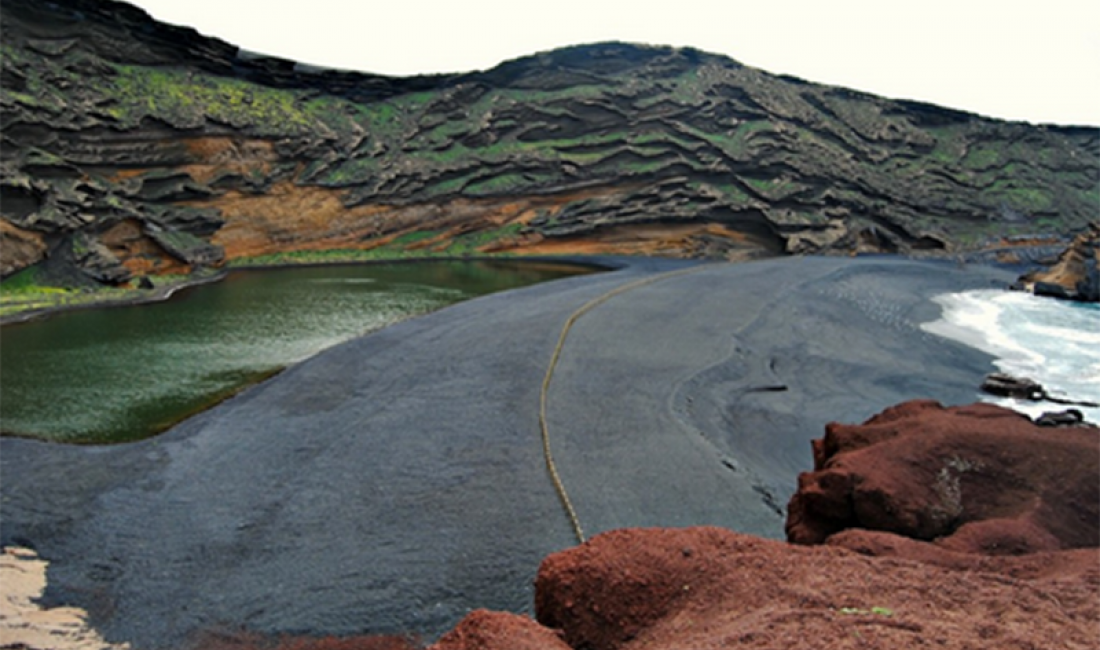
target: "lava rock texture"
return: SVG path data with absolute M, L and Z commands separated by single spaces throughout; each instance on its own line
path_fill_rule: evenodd
M 787 253 L 893 252 L 1023 259 L 1055 254 L 1095 216 L 1100 184 L 1100 132 L 1095 128 L 1015 124 L 912 101 L 897 101 L 768 73 L 698 50 L 610 43 L 571 47 L 506 62 L 486 72 L 397 78 L 320 69 L 248 52 L 185 28 L 159 24 L 138 8 L 108 0 L 2 0 L 1 179 L 3 276 L 40 264 L 56 277 L 118 284 L 151 273 L 186 273 L 239 258 L 333 249 L 378 250 L 380 256 L 514 252 L 624 253 L 736 259 Z
M 1094 549 L 1005 558 L 966 557 L 953 569 L 907 558 L 870 557 L 830 546 L 803 547 L 746 536 L 716 527 L 681 529 L 632 529 L 605 533 L 585 545 L 549 556 L 540 567 L 537 585 L 538 620 L 548 627 L 560 629 L 570 648 L 597 650 L 650 650 L 743 648 L 774 649 L 801 647 L 820 649 L 921 647 L 925 645 L 956 648 L 1031 647 L 1089 648 L 1095 641 L 1095 616 L 1099 610 L 1096 589 L 1100 581 Z M 486 650 L 508 646 L 484 645 Z
M 947 408 L 931 400 L 915 400 L 887 409 L 861 425 L 829 424 L 824 438 L 814 441 L 815 470 L 799 476 L 799 489 L 790 501 L 786 530 L 790 542 L 819 545 L 843 530 L 858 529 L 891 533 L 956 551 L 989 555 L 1009 555 L 1074 548 L 1100 548 L 1100 486 L 1100 430 L 1088 424 L 1056 428 L 1041 427 L 1022 414 L 987 403 Z

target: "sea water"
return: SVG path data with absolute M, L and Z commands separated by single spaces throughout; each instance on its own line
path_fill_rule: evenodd
M 940 295 L 934 299 L 943 309 L 940 320 L 921 325 L 926 331 L 956 340 L 984 351 L 996 358 L 995 365 L 999 371 L 1040 382 L 1052 396 L 1079 401 L 1100 403 L 1100 304 L 1080 303 L 1035 296 L 1026 292 L 985 289 Z M 1039 402 L 988 396 L 984 400 L 1011 408 L 1034 417 L 1045 412 L 1076 408 L 1091 422 L 1100 424 L 1100 408 L 1062 405 L 1046 401 Z
M 298 362 L 336 344 L 396 322 L 476 296 L 591 271 L 579 266 L 515 261 L 447 261 L 236 271 L 223 281 L 183 292 L 169 301 L 156 304 L 60 313 L 41 321 L 4 326 L 0 348 L 0 428 L 2 432 L 64 442 L 120 442 L 147 437 L 287 365 Z

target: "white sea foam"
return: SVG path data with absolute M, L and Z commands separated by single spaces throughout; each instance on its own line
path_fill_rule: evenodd
M 1100 306 L 1060 301 L 1024 293 L 993 290 L 975 290 L 938 296 L 935 300 L 943 309 L 941 319 L 921 325 L 928 332 L 962 342 L 996 357 L 995 364 L 1000 371 L 1032 379 L 1044 385 L 1053 396 L 1100 403 Z M 988 401 L 1000 404 L 1034 416 L 1046 411 L 1068 408 L 1050 403 L 988 397 Z M 1091 421 L 1100 423 L 1100 408 L 1077 407 Z

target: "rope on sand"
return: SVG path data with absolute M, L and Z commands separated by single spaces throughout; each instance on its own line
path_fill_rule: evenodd
M 546 413 L 548 392 L 556 366 L 570 330 L 580 317 L 619 294 L 659 281 L 701 270 L 711 265 L 699 265 L 648 277 L 619 286 L 587 302 L 569 316 L 563 327 L 553 352 L 541 386 L 539 418 L 544 455 L 549 475 L 573 529 L 578 543 L 584 543 L 586 539 L 579 517 L 569 497 L 552 455 L 549 430 Z

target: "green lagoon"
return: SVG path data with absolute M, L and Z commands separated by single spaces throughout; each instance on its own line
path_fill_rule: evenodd
M 76 443 L 115 443 L 147 438 L 288 366 L 331 346 L 398 321 L 477 296 L 592 271 L 586 267 L 552 263 L 497 261 L 431 261 L 425 262 L 234 271 L 222 282 L 186 290 L 168 301 L 156 304 L 63 312 L 39 321 L 5 326 L 0 331 L 0 427 L 5 434 Z

